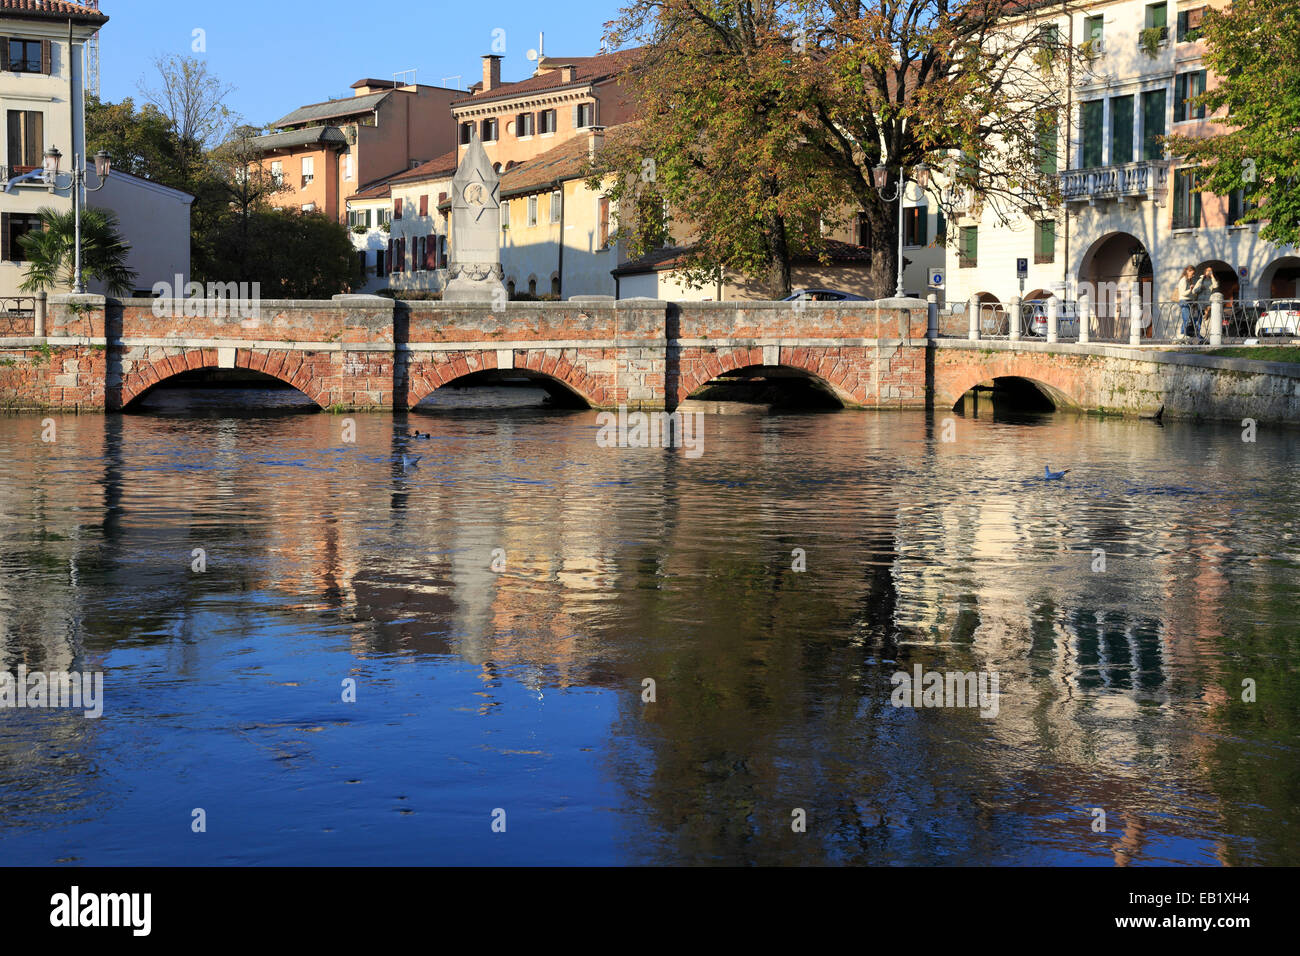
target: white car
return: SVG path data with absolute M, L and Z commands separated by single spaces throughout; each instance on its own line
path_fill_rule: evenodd
M 1300 335 L 1300 301 L 1275 301 L 1268 306 L 1256 323 L 1255 330 L 1257 336 L 1268 335 Z
M 1026 301 L 1021 308 L 1027 309 L 1026 331 L 1031 335 L 1045 337 L 1047 333 L 1047 301 L 1035 299 Z M 1058 335 L 1070 337 L 1078 335 L 1078 313 L 1076 303 L 1062 300 L 1059 304 L 1058 319 Z

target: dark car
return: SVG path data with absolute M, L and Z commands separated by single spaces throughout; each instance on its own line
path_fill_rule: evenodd
M 866 297 L 842 291 L 826 289 L 796 289 L 782 301 L 868 301 Z

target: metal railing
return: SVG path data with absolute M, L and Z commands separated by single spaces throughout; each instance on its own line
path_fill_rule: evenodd
M 0 336 L 13 337 L 28 337 L 34 335 L 37 304 L 36 297 L 23 297 L 8 296 L 0 298 Z

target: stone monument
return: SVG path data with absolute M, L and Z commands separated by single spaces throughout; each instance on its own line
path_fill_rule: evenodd
M 499 249 L 501 215 L 499 191 L 500 180 L 476 134 L 453 176 L 451 203 L 452 249 L 448 272 L 448 283 L 443 293 L 444 302 L 483 303 L 502 308 L 507 300 Z

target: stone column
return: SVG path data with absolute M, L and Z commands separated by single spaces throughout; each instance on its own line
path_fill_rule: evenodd
M 1209 345 L 1214 346 L 1220 346 L 1222 342 L 1223 314 L 1224 296 L 1220 291 L 1211 294 L 1209 339 Z
M 1056 294 L 1051 294 L 1046 302 L 1047 312 L 1047 318 L 1046 339 L 1048 343 L 1057 343 L 1059 336 L 1059 321 L 1060 301 Z
M 1019 341 L 1021 336 L 1021 322 L 1022 300 L 1020 296 L 1014 296 L 1010 299 L 1009 330 L 1009 341 Z
M 979 331 L 979 302 L 978 297 L 972 296 L 968 303 L 969 322 L 968 323 L 968 339 L 971 341 L 976 341 L 980 338 Z
M 44 338 L 46 334 L 45 330 L 46 326 L 48 303 L 48 293 L 42 289 L 36 295 L 34 314 L 34 336 L 37 338 Z
M 938 321 L 938 297 L 936 293 L 929 293 L 927 296 L 927 338 L 931 340 L 937 339 L 939 334 Z
M 1129 345 L 1138 346 L 1141 342 L 1142 318 L 1142 304 L 1140 283 L 1134 285 L 1130 292 L 1130 328 Z
M 1091 303 L 1089 295 L 1085 292 L 1080 294 L 1078 298 L 1078 342 L 1086 345 L 1090 340 Z

